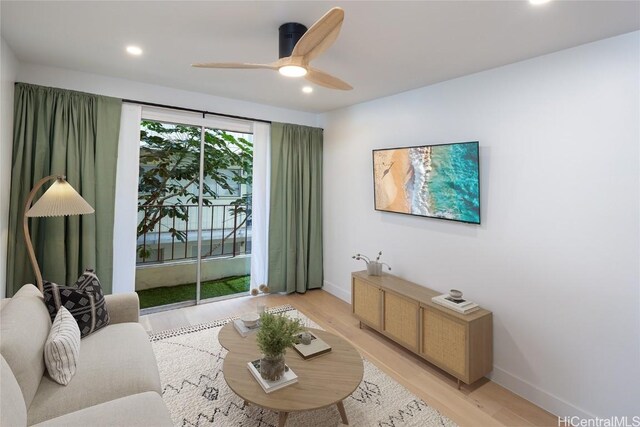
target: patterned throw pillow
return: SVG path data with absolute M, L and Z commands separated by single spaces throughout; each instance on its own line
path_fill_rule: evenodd
M 63 286 L 50 282 L 44 282 L 44 291 L 45 303 L 53 321 L 59 309 L 63 306 L 67 308 L 77 322 L 81 333 L 82 338 L 109 324 L 109 317 L 100 283 L 95 273 L 92 269 L 86 269 L 76 282 L 74 286 Z
M 45 343 L 44 352 L 45 365 L 50 376 L 53 380 L 62 385 L 67 385 L 75 374 L 79 357 L 80 347 L 80 331 L 77 322 L 68 310 L 63 305 L 55 317 L 48 337 Z

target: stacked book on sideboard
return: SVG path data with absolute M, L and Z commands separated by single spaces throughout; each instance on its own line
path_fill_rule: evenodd
M 462 314 L 467 314 L 471 313 L 480 309 L 479 305 L 473 302 L 463 299 L 456 299 L 452 297 L 448 294 L 444 294 L 432 298 L 432 302 L 439 305 L 447 308 Z

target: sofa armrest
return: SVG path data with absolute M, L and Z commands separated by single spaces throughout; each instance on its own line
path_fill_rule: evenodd
M 105 295 L 105 301 L 110 320 L 109 324 L 113 324 L 129 322 L 139 322 L 139 301 L 138 294 L 134 292 L 127 293 L 110 295 Z

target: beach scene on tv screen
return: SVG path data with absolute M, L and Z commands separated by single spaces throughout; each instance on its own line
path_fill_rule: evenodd
M 475 223 L 480 223 L 479 177 L 478 162 L 478 142 L 401 148 L 374 151 L 374 176 L 375 208 L 380 210 Z

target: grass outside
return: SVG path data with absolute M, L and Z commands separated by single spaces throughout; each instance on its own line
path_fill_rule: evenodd
M 136 291 L 139 297 L 141 309 L 192 300 L 195 300 L 196 292 L 196 288 L 195 283 L 166 287 L 162 287 Z M 204 299 L 229 295 L 249 291 L 250 281 L 250 275 L 244 276 L 234 276 L 201 283 L 201 299 Z

